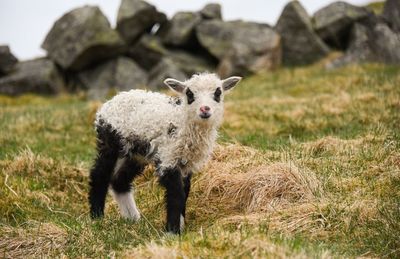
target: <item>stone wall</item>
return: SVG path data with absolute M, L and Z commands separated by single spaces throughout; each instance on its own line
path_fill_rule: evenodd
M 34 60 L 18 62 L 7 46 L 0 46 L 0 94 L 17 95 L 29 92 L 44 94 L 56 94 L 63 91 L 86 90 L 89 97 L 95 99 L 104 99 L 110 91 L 143 88 L 157 90 L 164 87 L 162 82 L 167 76 L 183 80 L 193 74 L 208 71 L 218 73 L 222 78 L 234 75 L 244 76 L 269 71 L 282 66 L 297 66 L 311 64 L 325 57 L 331 51 L 342 51 L 343 55 L 328 64 L 327 68 L 333 68 L 351 63 L 370 62 L 380 62 L 390 64 L 400 64 L 400 0 L 387 0 L 382 16 L 375 14 L 366 8 L 351 5 L 344 2 L 335 2 L 323 8 L 310 16 L 298 1 L 288 2 L 275 26 L 244 21 L 223 21 L 220 4 L 209 4 L 197 12 L 178 12 L 170 19 L 153 5 L 141 0 L 122 0 L 118 13 L 116 29 L 111 28 L 109 21 L 97 6 L 84 6 L 73 10 L 65 14 L 56 21 L 44 40 L 42 47 L 47 53 L 46 57 Z

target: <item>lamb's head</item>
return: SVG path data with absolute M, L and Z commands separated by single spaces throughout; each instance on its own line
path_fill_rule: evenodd
M 215 74 L 204 73 L 202 74 L 194 75 L 188 80 L 184 82 L 169 78 L 163 82 L 171 88 L 171 89 L 177 92 L 182 96 L 184 108 L 186 112 L 186 119 L 196 123 L 207 125 L 220 124 L 223 117 L 223 112 L 224 94 L 232 89 L 241 79 L 241 77 L 232 77 L 222 80 Z

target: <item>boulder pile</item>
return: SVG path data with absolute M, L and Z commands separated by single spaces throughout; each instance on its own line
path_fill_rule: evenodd
M 122 0 L 118 13 L 115 29 L 111 27 L 109 22 L 98 6 L 84 6 L 73 10 L 65 14 L 56 21 L 43 42 L 42 48 L 47 51 L 47 57 L 20 62 L 12 55 L 8 46 L 0 46 L 0 94 L 17 95 L 30 92 L 44 94 L 56 94 L 62 91 L 86 90 L 90 98 L 103 99 L 113 90 L 121 91 L 137 88 L 161 89 L 164 78 L 171 77 L 183 80 L 195 73 L 206 71 L 216 71 L 222 78 L 234 75 L 246 76 L 251 74 L 270 71 L 281 66 L 295 66 L 311 64 L 323 58 L 332 50 L 342 51 L 343 55 L 327 64 L 329 69 L 352 63 L 369 62 L 380 62 L 390 64 L 400 64 L 400 0 L 387 0 L 382 14 L 375 14 L 367 8 L 355 6 L 344 2 L 336 2 L 322 8 L 311 17 L 298 1 L 291 1 L 285 7 L 275 27 L 265 24 L 243 21 L 223 21 L 221 5 L 213 3 L 196 12 L 178 12 L 170 19 L 154 6 L 142 0 Z
M 3 75 L 5 75 L 12 72 L 16 65 L 18 61 L 16 57 L 11 53 L 9 47 L 7 46 L 0 46 L 0 76 Z

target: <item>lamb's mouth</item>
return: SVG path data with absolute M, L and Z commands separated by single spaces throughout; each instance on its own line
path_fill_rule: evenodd
M 199 115 L 202 119 L 207 119 L 211 117 L 211 114 L 209 113 L 203 113 Z

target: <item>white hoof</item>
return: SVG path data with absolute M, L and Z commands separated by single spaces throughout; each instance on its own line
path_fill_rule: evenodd
M 114 193 L 114 197 L 118 204 L 120 211 L 122 217 L 129 220 L 138 221 L 140 218 L 140 213 L 137 208 L 131 192 L 126 192 L 128 193 Z
M 180 231 L 183 232 L 185 227 L 185 220 L 182 214 L 180 217 Z
M 133 221 L 137 221 L 141 218 L 140 213 L 137 209 L 130 208 L 124 207 L 126 208 L 120 208 L 120 212 L 122 217 L 125 219 L 131 220 Z

